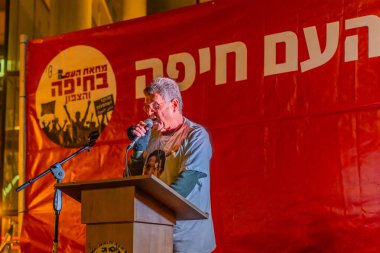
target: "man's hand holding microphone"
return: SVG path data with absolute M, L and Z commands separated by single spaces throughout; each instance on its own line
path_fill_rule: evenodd
M 128 137 L 131 141 L 131 142 L 126 150 L 130 150 L 133 146 L 133 151 L 134 151 L 132 155 L 135 159 L 138 159 L 146 149 L 149 142 L 149 139 L 151 134 L 151 130 L 153 123 L 154 122 L 150 119 L 146 119 L 145 121 L 140 121 L 136 126 L 132 126 L 127 129 L 127 133 Z

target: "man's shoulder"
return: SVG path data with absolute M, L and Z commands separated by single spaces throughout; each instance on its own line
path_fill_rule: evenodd
M 201 131 L 206 131 L 205 127 L 200 124 L 190 120 L 191 119 L 185 118 L 184 119 L 184 124 L 185 124 L 190 128 L 192 129 L 190 130 Z
M 208 133 L 205 127 L 198 123 L 192 121 L 186 118 L 185 119 L 184 124 L 186 124 L 189 129 L 189 137 L 194 136 L 192 137 L 197 137 L 204 136 L 208 137 Z

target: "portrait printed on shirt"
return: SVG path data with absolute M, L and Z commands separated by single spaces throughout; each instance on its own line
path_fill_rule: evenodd
M 156 150 L 149 154 L 149 155 L 144 166 L 143 173 L 143 175 L 150 175 L 152 174 L 156 176 L 156 177 L 160 177 L 160 176 L 164 170 L 165 166 L 165 162 L 166 158 L 165 156 L 165 152 L 161 150 Z

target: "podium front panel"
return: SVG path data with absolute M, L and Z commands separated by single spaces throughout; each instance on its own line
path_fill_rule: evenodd
M 86 253 L 94 252 L 96 250 L 96 252 L 119 252 L 116 250 L 120 248 L 120 252 L 137 253 L 173 253 L 173 226 L 165 225 L 152 224 L 135 222 L 133 223 L 109 224 L 88 224 L 86 231 Z
M 128 222 L 140 222 L 160 224 L 170 225 L 174 225 L 176 221 L 174 212 L 143 192 L 139 190 L 134 186 L 126 186 L 122 187 L 85 190 L 82 191 L 82 223 L 86 224 L 101 223 Z

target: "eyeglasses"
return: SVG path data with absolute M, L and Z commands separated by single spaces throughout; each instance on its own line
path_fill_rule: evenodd
M 155 112 L 160 109 L 161 105 L 167 102 L 165 102 L 165 101 L 161 103 L 153 102 L 149 104 L 144 104 L 143 109 L 146 113 L 148 113 L 150 109 L 151 110 Z

